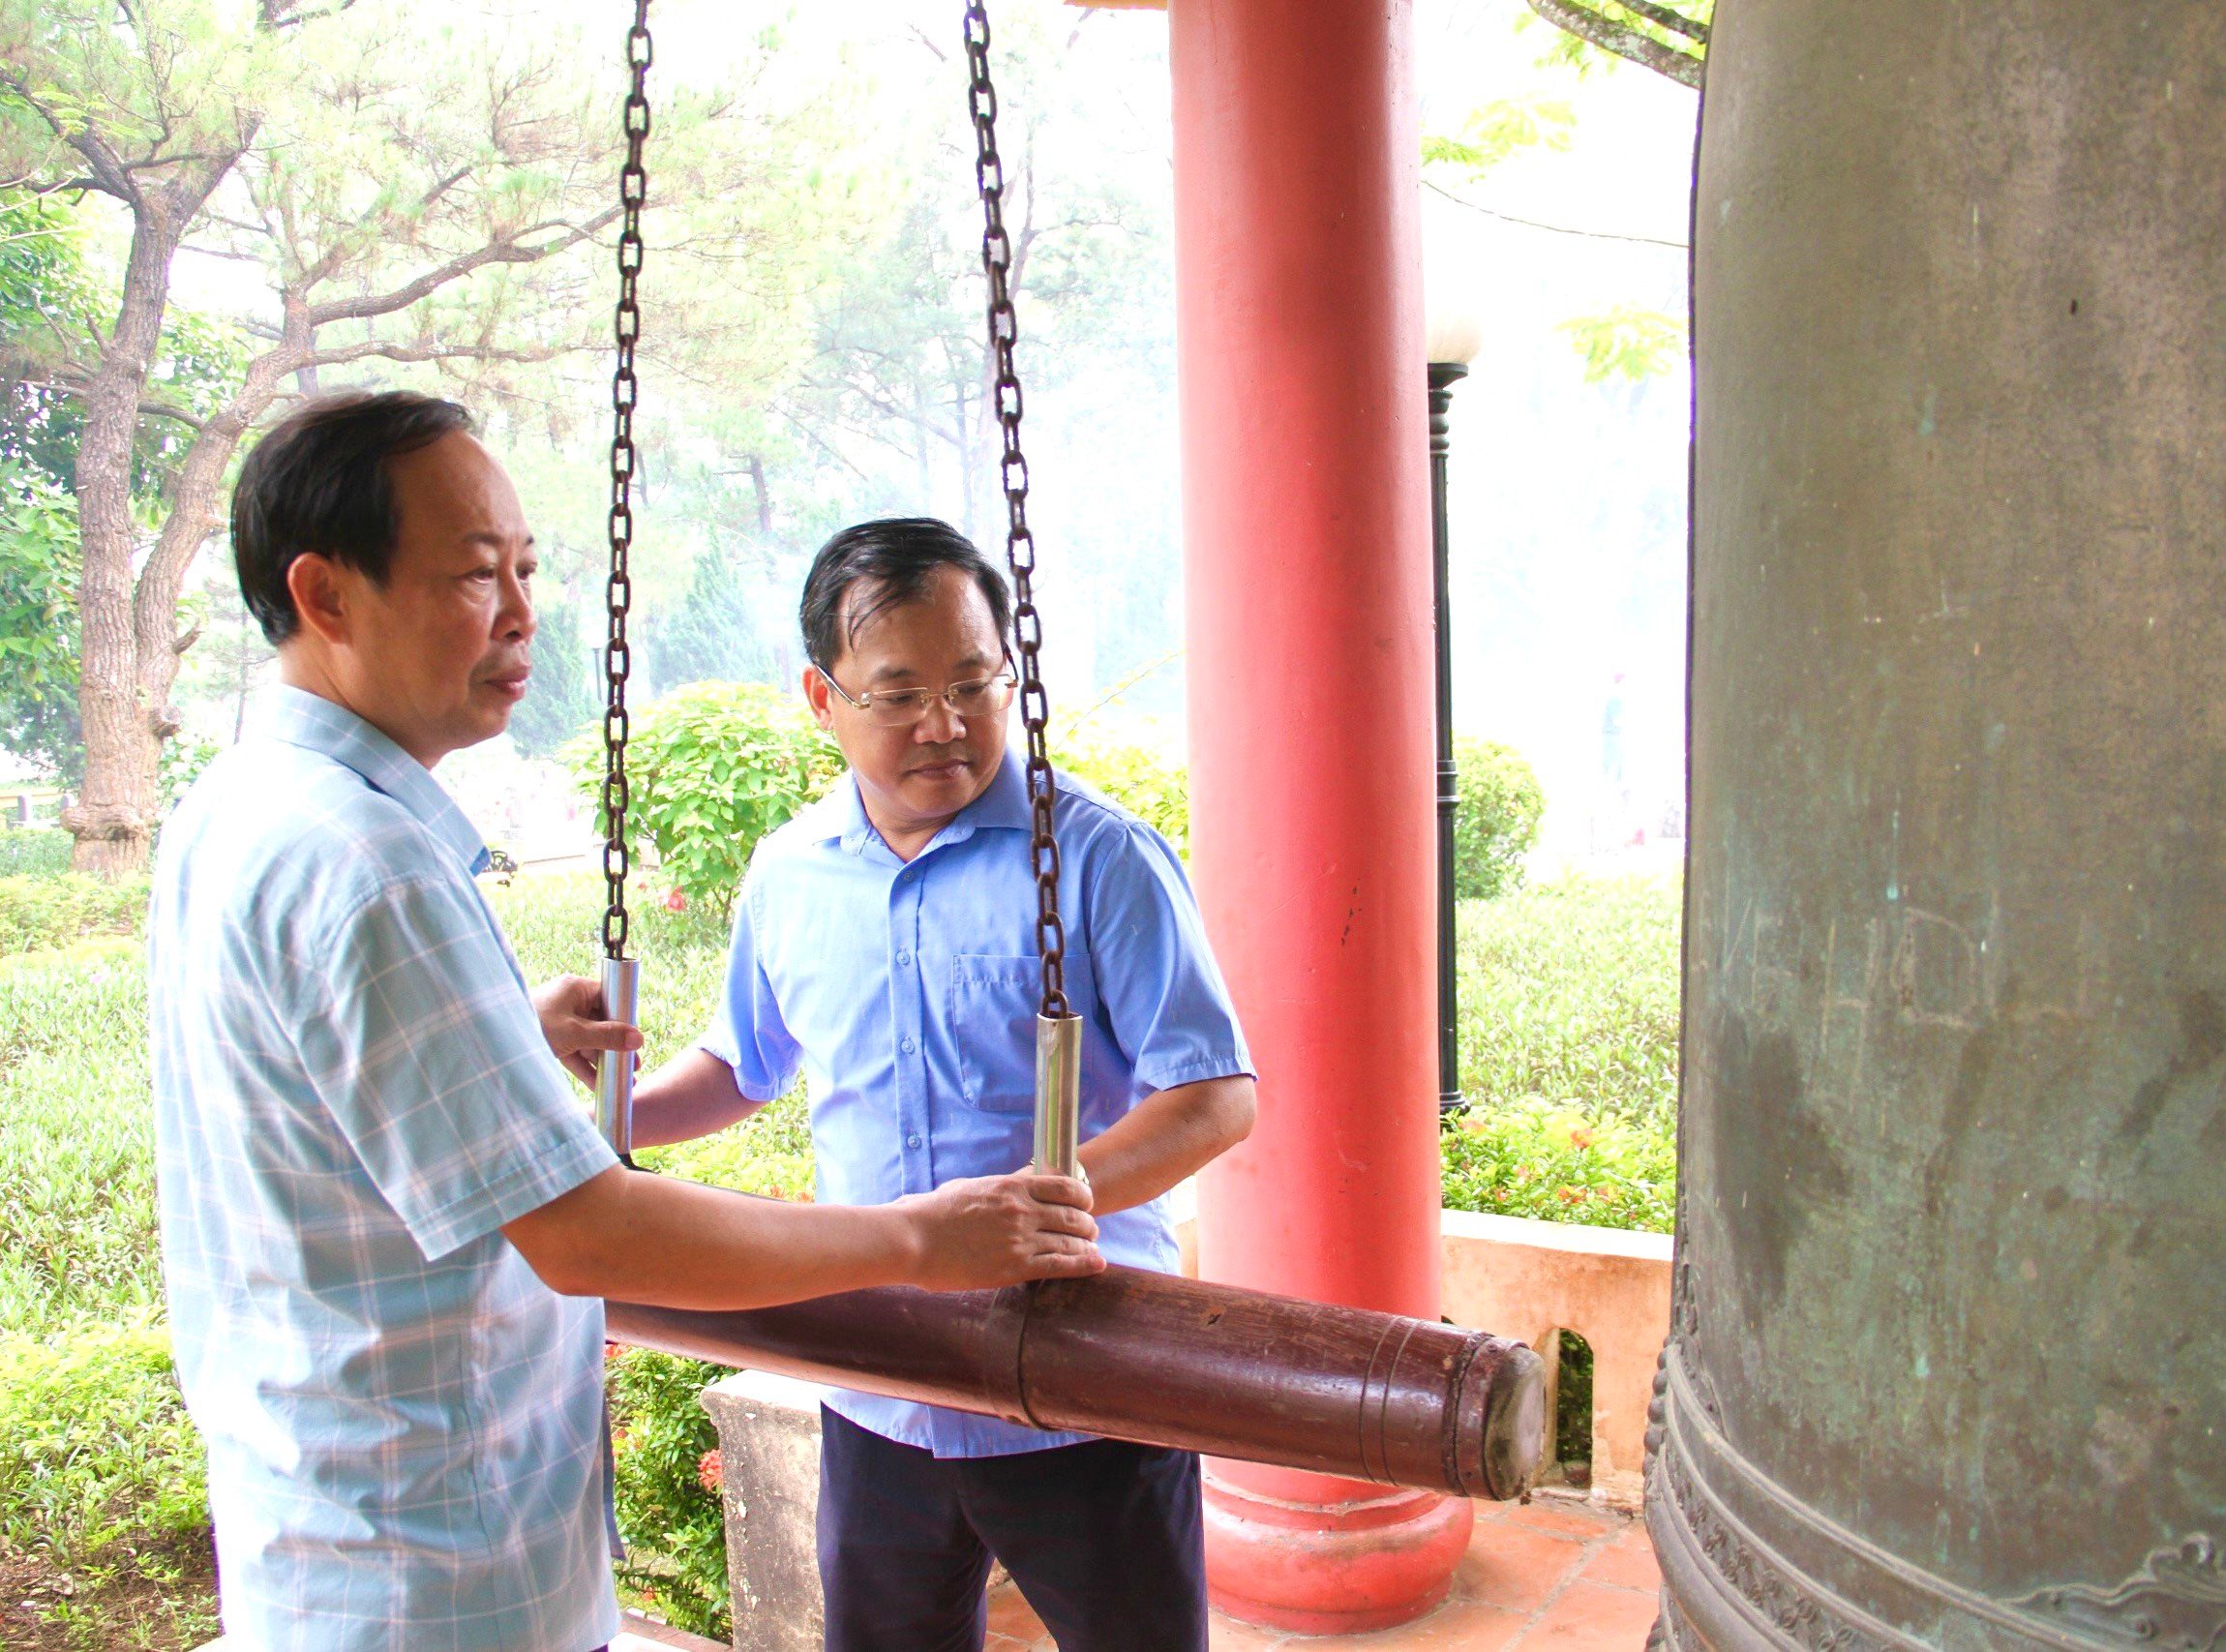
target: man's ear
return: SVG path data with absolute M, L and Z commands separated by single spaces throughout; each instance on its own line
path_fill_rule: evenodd
M 295 556 L 286 569 L 286 587 L 303 629 L 328 645 L 343 646 L 350 640 L 347 581 L 344 570 L 330 558 L 316 553 L 301 553 Z
M 823 731 L 831 732 L 832 722 L 830 702 L 831 694 L 828 679 L 816 666 L 807 665 L 803 671 L 801 680 L 802 691 L 815 721 Z

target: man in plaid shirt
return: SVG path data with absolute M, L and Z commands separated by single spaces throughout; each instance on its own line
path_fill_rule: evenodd
M 591 1652 L 618 1626 L 608 1560 L 600 1375 L 603 1295 L 685 1307 L 732 1309 L 893 1281 L 964 1289 L 1098 1270 L 1086 1186 L 1035 1175 L 977 1179 L 886 1207 L 786 1206 L 628 1171 L 594 1132 L 557 1063 L 587 1075 L 593 1049 L 634 1047 L 633 1032 L 602 1022 L 594 983 L 565 976 L 534 1000 L 472 880 L 487 852 L 431 772 L 442 756 L 498 735 L 527 687 L 535 552 L 514 491 L 452 404 L 396 393 L 312 401 L 265 437 L 242 469 L 231 526 L 243 595 L 277 647 L 282 683 L 254 734 L 211 766 L 164 828 L 150 937 L 151 1012 L 164 1247 L 178 1372 L 206 1441 L 226 1631 L 245 1647 L 330 1652 Z

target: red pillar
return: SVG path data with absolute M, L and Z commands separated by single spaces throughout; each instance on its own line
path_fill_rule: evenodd
M 1250 1141 L 1205 1173 L 1199 1252 L 1210 1278 L 1434 1319 L 1439 1300 L 1430 524 L 1419 235 L 1419 140 L 1407 0 L 1173 0 L 1170 8 L 1194 866 L 1205 916 L 1261 1070 L 1259 1120 Z M 1217 1604 L 1241 1618 L 1311 1632 L 1374 1628 L 1417 1615 L 1442 1599 L 1471 1525 L 1467 1503 L 1279 1469 L 1217 1462 L 1208 1466 L 1208 1571 Z

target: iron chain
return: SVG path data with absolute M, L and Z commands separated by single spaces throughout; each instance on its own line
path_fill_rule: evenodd
M 617 356 L 613 386 L 614 431 L 611 454 L 612 499 L 609 522 L 611 553 L 607 596 L 609 630 L 605 659 L 606 702 L 603 728 L 607 761 L 602 798 L 605 831 L 603 868 L 609 901 L 604 917 L 604 950 L 613 959 L 625 957 L 629 925 L 624 887 L 630 868 L 626 822 L 629 797 L 625 762 L 629 726 L 625 695 L 631 666 L 626 625 L 631 604 L 629 559 L 634 525 L 630 495 L 637 458 L 632 426 L 639 391 L 634 356 L 642 326 L 637 286 L 646 250 L 640 221 L 647 191 L 644 152 L 651 122 L 646 80 L 653 53 L 647 20 L 649 0 L 636 0 L 634 19 L 625 44 L 631 80 L 622 114 L 626 155 L 620 177 L 620 228 L 617 252 L 619 285 L 615 325 Z
M 994 410 L 1003 434 L 1002 482 L 1008 514 L 1007 551 L 1014 587 L 1014 642 L 1019 657 L 1021 713 L 1027 739 L 1027 781 L 1032 808 L 1032 857 L 1038 895 L 1038 937 L 1041 960 L 1041 1014 L 1062 1018 L 1070 1012 L 1064 989 L 1065 932 L 1058 900 L 1060 855 L 1053 823 L 1055 788 L 1047 752 L 1048 701 L 1039 673 L 1040 617 L 1034 599 L 1035 545 L 1027 521 L 1028 467 L 1020 443 L 1022 394 L 1014 364 L 1017 324 L 1009 287 L 1011 246 L 1003 222 L 1003 171 L 995 135 L 997 101 L 989 67 L 990 29 L 983 0 L 969 0 L 965 15 L 965 40 L 970 76 L 970 107 L 978 145 L 977 181 L 984 215 L 982 257 L 988 290 L 987 318 L 994 368 Z

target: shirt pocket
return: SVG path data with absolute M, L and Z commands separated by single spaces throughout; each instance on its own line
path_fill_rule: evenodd
M 950 1026 L 962 1096 L 967 1105 L 980 1112 L 1005 1115 L 1031 1115 L 1034 1109 L 1037 1023 L 1041 994 L 1040 959 L 1036 955 L 956 954 L 951 965 Z M 1069 1005 L 1087 1004 L 1088 966 L 1072 951 L 1064 964 Z

